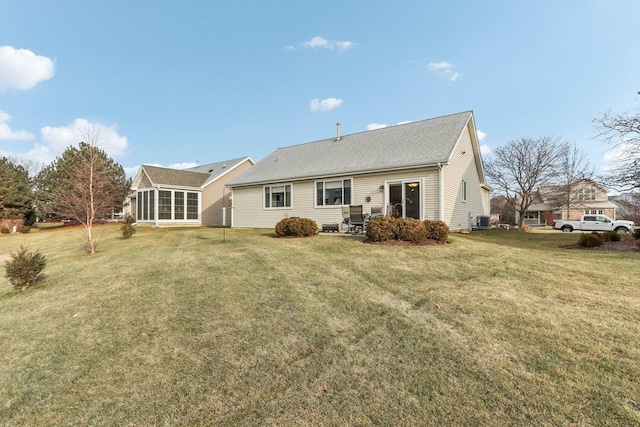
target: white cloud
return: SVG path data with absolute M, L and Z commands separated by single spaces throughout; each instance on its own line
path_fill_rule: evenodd
M 182 163 L 177 163 L 171 164 L 166 167 L 173 169 L 178 169 L 180 170 L 192 168 L 199 166 L 199 164 L 194 162 L 184 162 Z
M 447 70 L 452 68 L 452 64 L 448 62 L 441 62 L 433 63 L 435 62 L 430 62 L 427 67 L 429 71 Z
M 22 140 L 24 141 L 34 139 L 35 135 L 23 130 L 16 131 L 12 130 L 6 122 L 10 121 L 12 117 L 7 113 L 1 110 L 0 111 L 0 140 Z
M 328 98 L 321 100 L 317 98 L 310 101 L 310 110 L 315 113 L 320 112 L 325 112 L 330 111 L 338 107 L 343 104 L 343 100 L 335 98 Z
M 441 77 L 452 82 L 456 81 L 459 76 L 459 72 L 453 72 L 453 66 L 450 62 L 442 61 L 440 62 L 430 62 L 427 67 L 427 70 L 431 72 L 438 72 Z
M 348 41 L 333 41 L 334 44 L 337 49 L 342 52 L 343 51 L 348 50 L 355 47 L 356 45 L 355 43 Z
M 319 36 L 315 36 L 309 40 L 301 43 L 299 47 L 315 49 L 319 48 L 333 50 L 337 50 L 341 52 L 351 49 L 357 46 L 356 44 L 350 41 L 331 41 Z M 292 46 L 288 46 L 287 49 L 290 50 L 296 49 Z
M 330 48 L 330 42 L 322 37 L 317 36 L 315 37 L 314 37 L 308 41 L 302 43 L 301 46 L 309 48 Z
M 124 167 L 123 165 L 123 169 L 127 178 L 135 178 L 139 169 L 141 165 L 136 165 L 138 166 L 130 167 Z
M 481 144 L 480 147 L 480 151 L 482 155 L 491 155 L 493 152 L 491 148 L 486 144 Z M 479 130 L 477 130 L 478 141 L 480 142 L 480 143 L 484 141 L 487 135 L 486 133 Z
M 367 126 L 367 130 L 373 130 L 385 128 L 389 126 L 388 124 L 372 123 L 368 125 Z M 394 126 L 406 124 L 413 122 L 411 121 L 402 121 L 391 126 Z
M 25 49 L 16 49 L 10 46 L 0 46 L 0 93 L 10 88 L 22 90 L 28 90 L 32 88 L 42 81 L 50 79 L 54 76 L 55 70 L 54 61 L 47 57 L 34 54 L 32 51 Z
M 35 144 L 30 150 L 25 153 L 20 153 L 8 152 L 0 150 L 0 157 L 5 156 L 18 159 L 22 161 L 30 162 L 44 166 L 52 161 L 55 157 L 52 153 L 49 147 L 45 146 L 41 144 Z
M 66 126 L 56 127 L 46 126 L 41 129 L 41 139 L 50 146 L 55 153 L 62 153 L 67 147 L 76 145 L 81 141 L 85 140 L 88 133 L 96 134 L 99 138 L 95 142 L 98 147 L 103 150 L 110 156 L 120 156 L 124 155 L 129 147 L 127 137 L 119 135 L 117 131 L 117 124 L 108 126 L 98 123 L 92 123 L 85 119 L 79 118 Z
M 628 160 L 629 158 L 634 159 L 632 158 L 636 157 L 640 158 L 640 153 L 636 153 L 636 145 L 632 143 L 627 139 L 619 141 L 617 145 L 611 150 L 605 153 L 604 160 L 607 162 L 619 162 Z

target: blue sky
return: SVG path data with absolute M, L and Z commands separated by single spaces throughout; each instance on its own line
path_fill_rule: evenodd
M 607 110 L 626 111 L 638 106 L 640 85 L 640 4 L 637 0 L 495 1 L 301 1 L 152 1 L 0 0 L 0 154 L 49 163 L 68 146 L 81 140 L 80 130 L 99 127 L 102 147 L 132 175 L 140 164 L 185 167 L 246 156 L 258 161 L 276 148 L 333 137 L 339 121 L 343 135 L 377 127 L 473 110 L 485 153 L 516 138 L 553 135 L 577 144 L 587 152 L 598 171 L 605 167 L 611 155 L 600 141 L 595 141 L 592 119 Z

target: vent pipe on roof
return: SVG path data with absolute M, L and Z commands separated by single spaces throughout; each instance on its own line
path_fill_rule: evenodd
M 337 128 L 337 134 L 336 141 L 340 141 L 341 137 L 340 136 L 340 123 L 338 123 L 336 124 Z

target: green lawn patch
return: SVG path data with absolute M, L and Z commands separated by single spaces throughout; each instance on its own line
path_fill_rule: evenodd
M 238 426 L 269 425 L 638 425 L 640 421 L 640 288 L 637 277 L 639 253 L 563 250 L 578 239 L 567 233 L 522 233 L 497 230 L 451 235 L 449 244 L 438 246 L 390 246 L 362 244 L 363 238 L 331 235 L 299 239 L 276 239 L 270 230 L 225 230 L 210 228 L 138 228 L 134 237 L 124 240 L 118 224 L 98 227 L 101 238 L 96 255 L 85 254 L 80 229 L 41 229 L 36 233 L 0 236 L 0 261 L 24 244 L 48 257 L 44 277 L 25 292 L 15 291 L 4 277 L 0 278 L 0 425 L 223 425 Z

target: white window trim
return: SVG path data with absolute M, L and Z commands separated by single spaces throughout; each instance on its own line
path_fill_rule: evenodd
M 184 189 L 160 188 L 156 189 L 155 204 L 156 204 L 155 211 L 155 215 L 157 219 L 159 216 L 159 191 L 167 191 L 171 193 L 171 219 L 161 219 L 153 220 L 159 223 L 192 223 L 196 222 L 200 223 L 202 218 L 202 192 Z M 194 193 L 198 195 L 198 215 L 197 219 L 187 219 L 187 193 Z M 175 219 L 175 192 L 184 192 L 184 197 L 183 201 L 184 207 L 184 219 Z
M 412 182 L 418 182 L 420 190 L 420 220 L 423 221 L 425 220 L 425 201 L 426 197 L 425 184 L 423 178 L 404 178 L 400 179 L 389 179 L 384 181 L 384 214 L 389 215 L 388 208 L 390 204 L 389 196 L 389 189 L 390 185 L 395 185 L 400 184 L 402 187 L 403 195 L 405 191 L 405 185 Z
M 153 193 L 154 197 L 154 203 L 153 207 L 154 211 L 154 217 L 157 213 L 157 193 L 155 188 L 151 187 L 136 189 L 136 222 L 140 222 L 144 223 L 149 222 L 153 222 L 156 220 L 153 218 L 149 218 L 149 193 Z M 145 206 L 147 207 L 146 211 L 147 215 L 147 219 L 143 219 L 145 211 Z M 138 208 L 142 207 L 142 211 Z M 141 201 L 142 206 L 140 206 Z
M 272 210 L 293 210 L 294 191 L 294 187 L 292 182 L 285 183 L 279 183 L 275 184 L 263 185 L 262 190 L 262 209 L 271 211 Z M 287 186 L 288 184 L 291 188 L 290 193 L 290 206 L 276 207 L 266 207 L 265 188 L 270 188 L 282 186 Z M 285 192 L 286 194 L 286 189 Z
M 341 207 L 346 206 L 353 205 L 354 193 L 354 186 L 353 177 L 346 177 L 340 178 L 339 177 L 327 179 L 314 181 L 313 191 L 314 193 L 314 208 L 322 209 L 331 208 Z M 317 184 L 321 182 L 323 184 L 327 182 L 337 181 L 341 181 L 343 186 L 343 196 L 344 194 L 344 181 L 348 179 L 351 183 L 351 199 L 350 203 L 344 203 L 344 196 L 341 204 L 335 205 L 317 205 Z M 324 185 L 323 188 L 324 191 Z

